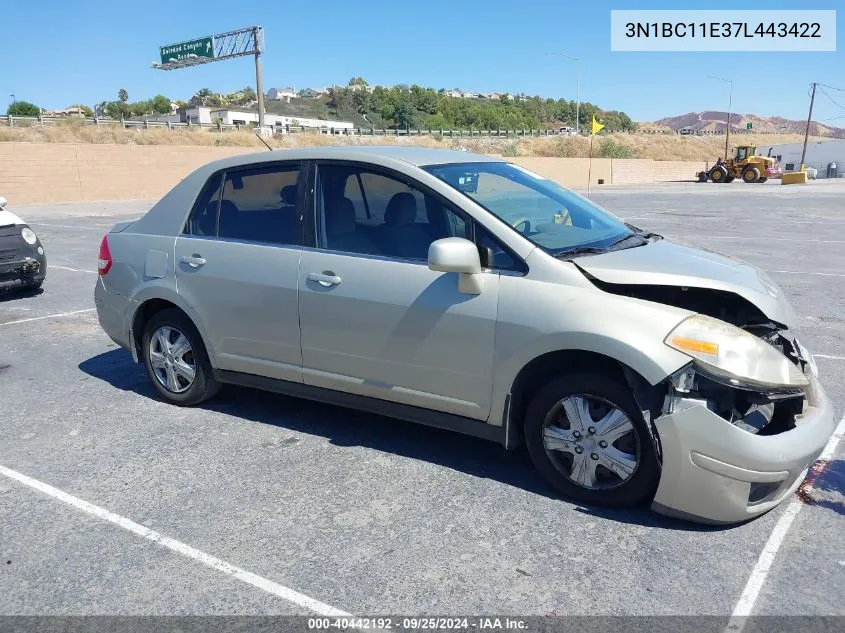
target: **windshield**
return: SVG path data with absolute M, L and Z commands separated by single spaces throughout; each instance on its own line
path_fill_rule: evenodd
M 462 163 L 427 166 L 423 169 L 465 194 L 541 248 L 554 255 L 577 251 L 597 251 L 606 249 L 635 233 L 621 220 L 585 198 L 537 174 L 513 164 L 502 162 Z

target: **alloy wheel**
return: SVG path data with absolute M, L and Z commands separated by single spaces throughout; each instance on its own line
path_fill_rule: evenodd
M 162 326 L 155 331 L 150 339 L 149 350 L 149 360 L 154 374 L 159 383 L 167 390 L 174 393 L 182 393 L 188 390 L 193 385 L 196 375 L 196 362 L 193 349 L 187 337 L 177 329 L 169 326 Z
M 561 474 L 574 484 L 587 489 L 605 489 L 617 487 L 628 481 L 636 472 L 640 459 L 640 439 L 628 415 L 615 405 L 601 398 L 583 394 L 568 396 L 557 402 L 545 417 L 543 431 L 544 448 L 551 461 Z

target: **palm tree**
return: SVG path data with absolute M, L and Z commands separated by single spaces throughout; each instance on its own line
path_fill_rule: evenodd
M 126 103 L 128 100 L 128 93 L 125 89 L 121 88 L 118 92 L 118 98 L 122 103 Z

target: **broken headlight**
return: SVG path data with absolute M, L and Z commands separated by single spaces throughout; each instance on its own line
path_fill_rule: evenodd
M 725 322 L 705 315 L 698 314 L 687 318 L 672 330 L 664 342 L 669 346 L 693 358 L 696 364 L 707 374 L 723 379 L 730 384 L 741 387 L 775 390 L 793 390 L 805 387 L 810 383 L 799 367 L 771 345 L 744 330 Z

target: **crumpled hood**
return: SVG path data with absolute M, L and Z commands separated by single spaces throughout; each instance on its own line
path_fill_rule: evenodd
M 591 256 L 580 257 L 572 261 L 579 267 L 602 282 L 617 284 L 669 286 L 713 289 L 731 292 L 744 298 L 756 306 L 771 320 L 791 328 L 797 320 L 797 316 L 782 291 L 768 275 L 760 269 L 728 256 L 711 251 L 688 247 L 662 239 L 647 245 Z

